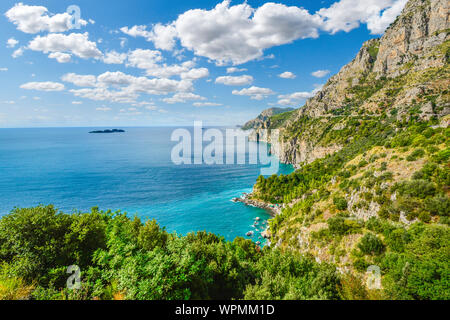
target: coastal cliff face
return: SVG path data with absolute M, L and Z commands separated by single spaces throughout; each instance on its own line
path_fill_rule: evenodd
M 276 120 L 266 111 L 258 118 L 249 123 L 254 130 L 254 138 L 259 135 L 260 140 L 271 143 L 282 161 L 299 167 L 304 163 L 309 163 L 340 150 L 343 144 L 335 141 L 323 141 L 323 136 L 330 131 L 340 131 L 350 124 L 346 120 L 336 121 L 337 116 L 356 117 L 362 115 L 396 114 L 398 120 L 408 118 L 413 110 L 422 119 L 441 118 L 450 113 L 450 97 L 448 91 L 450 84 L 448 62 L 450 53 L 449 36 L 450 27 L 448 0 L 413 0 L 408 2 L 402 13 L 388 29 L 381 39 L 373 39 L 365 42 L 356 57 L 337 74 L 331 78 L 323 88 L 301 108 L 284 115 L 278 114 Z M 279 142 L 270 141 L 270 137 L 262 133 L 261 128 L 277 129 L 281 131 Z

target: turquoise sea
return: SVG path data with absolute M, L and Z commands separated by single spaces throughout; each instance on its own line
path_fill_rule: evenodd
M 250 191 L 260 173 L 261 165 L 174 165 L 171 160 L 171 150 L 177 143 L 170 140 L 174 128 L 124 128 L 126 133 L 108 134 L 89 134 L 94 128 L 39 128 L 35 129 L 0 129 L 0 215 L 5 215 L 15 207 L 27 207 L 51 204 L 66 212 L 77 210 L 86 211 L 95 206 L 103 210 L 109 209 L 125 211 L 131 216 L 136 214 L 143 219 L 155 219 L 169 231 L 184 234 L 194 231 L 204 231 L 213 232 L 231 240 L 238 236 L 244 237 L 248 231 L 255 230 L 252 225 L 256 216 L 265 220 L 271 217 L 264 210 L 248 207 L 240 203 L 233 203 L 231 199 Z M 293 171 L 292 166 L 280 165 L 280 174 L 287 174 Z M 258 233 L 251 239 L 258 241 Z

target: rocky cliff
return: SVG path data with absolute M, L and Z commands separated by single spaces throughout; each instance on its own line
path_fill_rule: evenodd
M 303 163 L 308 163 L 341 149 L 341 145 L 334 142 L 320 140 L 326 132 L 345 129 L 349 122 L 334 119 L 339 116 L 345 115 L 349 117 L 374 116 L 385 114 L 396 114 L 398 119 L 405 119 L 416 113 L 422 119 L 441 118 L 450 113 L 450 98 L 448 90 L 450 86 L 450 71 L 448 66 L 450 53 L 449 36 L 450 31 L 449 14 L 449 4 L 447 0 L 410 0 L 397 20 L 387 30 L 381 39 L 373 39 L 365 42 L 356 57 L 337 74 L 330 79 L 320 92 L 306 102 L 305 106 L 282 117 L 282 121 L 271 121 L 272 117 L 262 115 L 254 121 L 264 124 L 254 129 L 261 139 L 271 143 L 283 162 L 290 163 L 299 166 Z M 281 129 L 280 142 L 273 142 L 262 133 L 258 132 L 260 128 Z

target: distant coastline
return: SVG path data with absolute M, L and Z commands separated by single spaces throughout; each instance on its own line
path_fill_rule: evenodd
M 94 134 L 101 134 L 118 133 L 124 133 L 125 131 L 126 130 L 118 129 L 107 129 L 105 130 L 98 130 L 89 132 L 89 133 Z

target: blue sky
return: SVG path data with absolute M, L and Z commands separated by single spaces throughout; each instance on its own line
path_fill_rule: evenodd
M 161 0 L 95 1 L 55 0 L 22 2 L 3 0 L 0 7 L 0 127 L 127 126 L 163 126 L 192 125 L 193 121 L 200 120 L 207 125 L 235 125 L 244 123 L 269 107 L 301 107 L 308 98 L 355 56 L 364 41 L 381 35 L 405 5 L 406 0 L 341 0 L 331 1 L 301 0 L 279 1 L 274 3 L 261 1 L 211 1 L 201 0 L 165 1 Z M 80 7 L 80 20 L 76 20 L 74 11 L 66 13 L 71 4 Z

